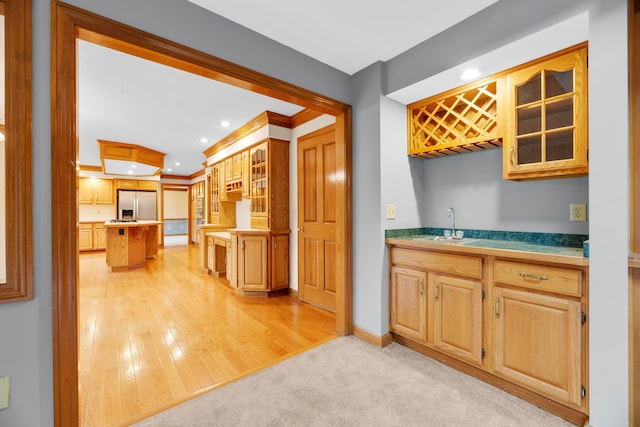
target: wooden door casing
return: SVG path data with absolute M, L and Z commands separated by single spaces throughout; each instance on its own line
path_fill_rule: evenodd
M 336 205 L 336 186 L 335 182 L 336 166 L 336 149 L 334 124 L 298 138 L 298 255 L 299 295 L 301 300 L 333 312 L 336 310 L 336 287 L 337 279 L 336 272 L 337 258 L 336 225 L 337 216 Z
M 234 64 L 150 34 L 60 2 L 53 2 L 52 7 L 52 97 L 57 101 L 52 103 L 52 151 L 56 173 L 52 175 L 52 253 L 53 330 L 54 414 L 56 426 L 78 426 L 77 371 L 77 310 L 76 303 L 78 243 L 77 237 L 68 231 L 78 226 L 77 209 L 69 209 L 76 200 L 77 120 L 77 37 L 210 78 L 234 76 L 233 82 L 240 87 L 250 89 L 335 116 L 338 148 L 337 176 L 338 250 L 336 269 L 338 273 L 336 326 L 340 334 L 349 335 L 353 330 L 352 250 L 352 107 L 323 95 Z

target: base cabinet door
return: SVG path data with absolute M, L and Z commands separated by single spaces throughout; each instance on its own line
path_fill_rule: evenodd
M 289 234 L 284 234 L 282 235 L 273 235 L 271 238 L 271 281 L 270 290 L 275 290 L 289 287 Z
M 215 250 L 214 243 L 214 238 L 211 236 L 207 236 L 206 238 L 207 254 L 207 268 L 209 273 L 213 271 L 214 269 Z
M 94 224 L 93 229 L 93 241 L 94 249 L 101 250 L 106 249 L 106 235 L 107 237 L 106 227 L 102 224 Z
M 427 313 L 426 294 L 427 278 L 427 274 L 423 272 L 401 267 L 391 267 L 390 308 L 390 330 L 408 338 L 423 342 L 427 342 Z
M 556 297 L 499 287 L 495 287 L 495 294 L 494 337 L 495 355 L 495 372 L 506 379 L 512 381 L 555 400 L 562 401 L 580 408 L 582 398 L 581 361 L 581 306 L 579 302 Z
M 238 240 L 239 247 L 238 262 L 238 275 L 239 287 L 245 290 L 267 290 L 268 281 L 267 278 L 267 262 L 268 236 L 264 235 L 247 235 L 241 236 Z
M 433 307 L 434 347 L 455 357 L 478 365 L 482 365 L 482 283 L 476 281 L 433 274 L 429 274 L 429 292 Z
M 92 224 L 80 224 L 78 227 L 78 249 L 81 251 L 89 251 L 93 249 L 93 231 Z

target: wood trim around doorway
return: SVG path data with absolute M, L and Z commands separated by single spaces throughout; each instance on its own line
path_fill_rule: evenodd
M 337 208 L 340 215 L 337 236 L 340 241 L 336 275 L 342 278 L 337 290 L 336 326 L 339 334 L 352 334 L 352 180 L 351 107 L 346 104 L 187 47 L 60 2 L 52 3 L 52 92 L 51 97 L 52 121 L 51 162 L 52 172 L 52 253 L 54 400 L 54 426 L 77 426 L 79 422 L 78 409 L 77 316 L 78 256 L 77 230 L 76 181 L 77 139 L 78 131 L 76 49 L 77 37 L 82 39 L 224 82 L 336 116 L 336 141 L 339 145 L 338 170 L 342 178 L 338 184 Z

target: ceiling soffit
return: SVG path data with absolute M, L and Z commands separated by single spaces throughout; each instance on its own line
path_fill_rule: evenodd
M 98 140 L 101 161 L 103 173 L 115 175 L 127 175 L 144 176 L 159 175 L 164 167 L 164 161 L 165 153 L 154 150 L 138 145 L 112 141 Z

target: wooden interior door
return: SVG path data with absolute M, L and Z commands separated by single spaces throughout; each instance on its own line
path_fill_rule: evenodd
M 336 271 L 336 217 L 336 157 L 335 126 L 331 125 L 299 138 L 297 151 L 298 173 L 298 273 L 299 296 L 301 300 L 335 313 L 336 307 L 336 286 L 337 282 Z

